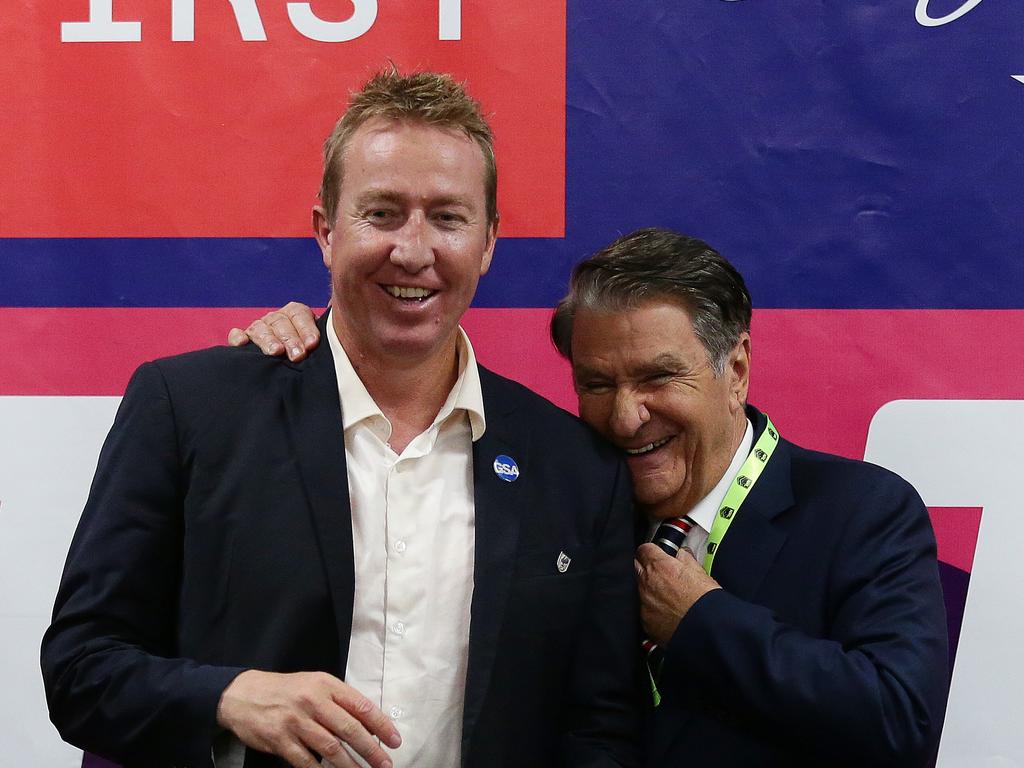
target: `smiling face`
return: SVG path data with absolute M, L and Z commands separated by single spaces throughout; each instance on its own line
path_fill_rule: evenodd
M 344 155 L 336 222 L 328 222 L 322 207 L 314 208 L 314 229 L 332 280 L 332 319 L 349 356 L 403 361 L 407 366 L 454 352 L 457 324 L 472 300 L 480 276 L 487 271 L 495 244 L 496 225 L 487 221 L 485 191 L 485 162 L 479 145 L 459 131 L 437 128 L 414 122 L 390 121 L 377 118 L 362 125 L 353 135 Z
M 581 417 L 624 452 L 632 476 L 636 502 L 650 517 L 665 518 L 685 514 L 716 485 L 729 465 L 746 427 L 744 410 L 749 372 L 749 335 L 744 332 L 726 362 L 724 373 L 717 376 L 693 328 L 688 312 L 675 302 L 654 300 L 631 310 L 600 312 L 581 308 L 575 315 L 572 331 L 572 363 Z

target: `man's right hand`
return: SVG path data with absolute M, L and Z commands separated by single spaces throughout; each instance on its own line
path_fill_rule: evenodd
M 358 768 L 345 747 L 356 752 L 375 768 L 392 768 L 392 762 L 376 740 L 392 748 L 399 747 L 401 739 L 391 720 L 367 698 L 337 678 L 324 672 L 274 673 L 249 669 L 238 675 L 224 691 L 218 704 L 217 723 L 231 731 L 247 746 L 282 757 L 295 768 L 316 768 L 319 763 L 313 753 L 319 754 L 337 768 Z
M 232 328 L 228 335 L 229 346 L 242 346 L 253 340 L 265 355 L 276 356 L 286 352 L 290 360 L 298 361 L 319 344 L 319 331 L 313 311 L 307 305 L 297 302 L 290 302 L 279 310 L 275 310 L 252 322 L 246 329 Z

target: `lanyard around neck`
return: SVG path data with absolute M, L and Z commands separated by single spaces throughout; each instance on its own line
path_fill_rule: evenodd
M 716 554 L 723 539 L 736 516 L 738 511 L 759 478 L 778 444 L 779 436 L 769 417 L 765 414 L 766 426 L 756 443 L 730 484 L 725 496 L 720 505 L 707 540 L 707 550 L 703 564 L 704 571 L 710 575 Z M 654 672 L 649 665 L 645 663 L 649 678 L 654 707 L 658 707 L 662 701 Z
M 756 483 L 778 444 L 779 436 L 770 419 L 765 415 L 767 423 L 756 443 L 730 484 L 727 492 L 720 505 L 708 536 L 706 553 L 703 563 L 704 570 L 710 576 L 715 557 L 722 541 L 741 507 Z

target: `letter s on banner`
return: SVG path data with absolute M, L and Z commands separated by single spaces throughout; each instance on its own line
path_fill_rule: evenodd
M 313 40 L 332 43 L 349 41 L 357 38 L 366 33 L 372 26 L 376 19 L 377 11 L 377 0 L 353 0 L 354 10 L 352 15 L 348 20 L 336 22 L 325 21 L 314 14 L 308 2 L 288 2 L 287 8 L 288 15 L 295 29 L 304 36 Z

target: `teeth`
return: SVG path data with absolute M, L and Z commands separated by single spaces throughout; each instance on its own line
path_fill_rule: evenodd
M 641 455 L 652 451 L 668 442 L 672 438 L 669 436 L 643 446 L 638 448 L 626 448 L 625 451 L 628 455 Z
M 385 286 L 385 290 L 394 297 L 408 299 L 423 299 L 428 297 L 434 293 L 431 290 L 418 287 L 409 287 L 391 285 Z

